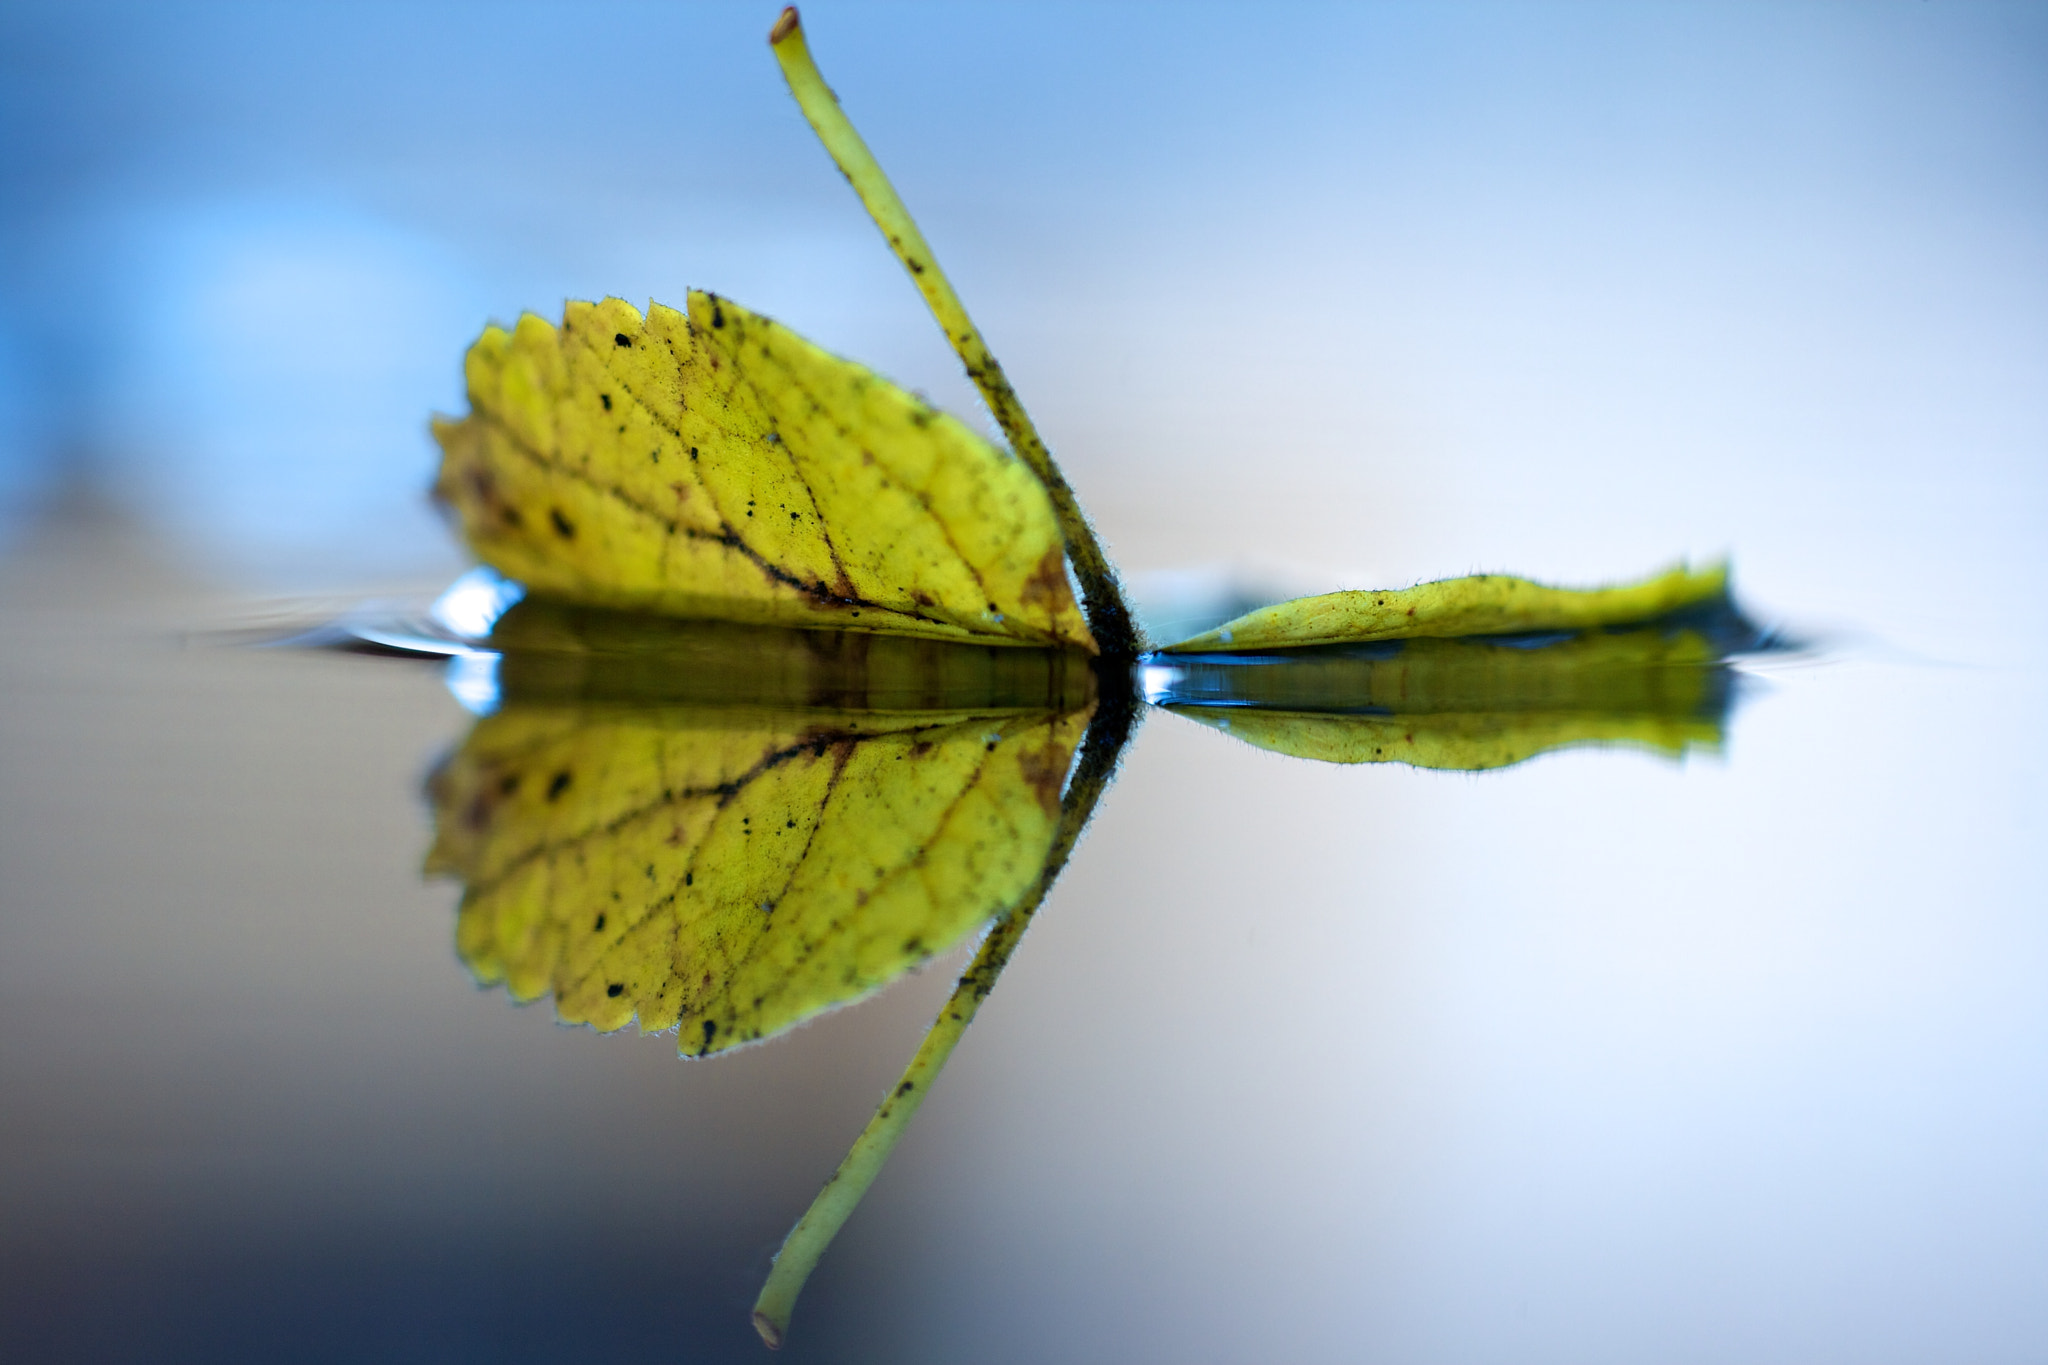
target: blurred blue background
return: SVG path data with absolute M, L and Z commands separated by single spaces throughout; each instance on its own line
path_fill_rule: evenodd
M 1163 594 L 1189 569 L 1302 591 L 1501 569 L 1581 583 L 1727 554 L 1746 602 L 1825 647 L 1751 676 L 1724 761 L 1567 753 L 1486 778 L 1292 763 L 1165 715 L 1148 722 L 1096 828 L 885 1177 L 812 1283 L 790 1351 L 820 1359 L 2035 1361 L 2048 1355 L 2048 922 L 2040 854 L 2048 812 L 2048 6 L 1901 4 L 807 5 L 824 71 L 904 193 L 1122 565 Z M 596 1038 L 472 989 L 449 950 L 450 889 L 419 884 L 418 772 L 466 720 L 428 675 L 309 654 L 162 647 L 260 595 L 438 587 L 464 560 L 427 505 L 429 412 L 461 409 L 460 355 L 484 322 L 611 292 L 638 303 L 713 287 L 984 421 L 923 307 L 788 100 L 765 43 L 775 4 L 16 4 L 0 7 L 0 902 L 0 1326 L 55 1357 L 369 1359 L 679 1354 L 759 1360 L 744 1314 L 769 1254 L 908 1053 L 947 985 L 941 971 L 730 1063 L 680 1067 L 664 1039 Z
M 1569 581 L 1634 572 L 1676 554 L 1730 553 L 1772 601 L 1833 619 L 1872 605 L 1831 526 L 1892 535 L 1918 581 L 1992 569 L 1975 550 L 2043 513 L 2048 17 L 2038 5 L 814 6 L 808 20 L 829 75 L 905 192 L 1127 568 L 1237 561 L 1285 578 L 1390 581 L 1501 566 Z M 458 358 L 483 321 L 604 294 L 675 300 L 692 284 L 725 291 L 965 412 L 981 411 L 910 291 L 789 102 L 763 42 L 767 5 L 11 5 L 0 15 L 5 111 L 0 121 L 0 487 L 16 525 L 44 499 L 88 484 L 228 580 L 273 588 L 435 577 L 460 562 L 420 495 L 433 466 L 425 414 L 462 408 Z

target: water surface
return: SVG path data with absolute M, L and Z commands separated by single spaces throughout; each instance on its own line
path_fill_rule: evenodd
M 1572 750 L 1481 775 L 1303 762 L 1163 711 L 1145 721 L 1085 841 L 894 1159 L 805 1294 L 788 1351 L 815 1360 L 2030 1361 L 2048 1351 L 2048 927 L 2042 883 L 2048 382 L 2043 26 L 2023 8 L 1905 5 L 1805 10 L 1385 7 L 1286 14 L 917 9 L 808 14 L 819 57 L 886 159 L 1122 564 L 1309 590 L 1498 570 L 1590 583 L 1728 553 L 1744 603 L 1817 648 L 1747 665 L 1719 751 Z M 760 1359 L 746 1313 L 771 1253 L 914 1048 L 960 958 L 762 1046 L 697 1064 L 665 1037 L 599 1036 L 473 985 L 453 950 L 456 890 L 419 876 L 430 833 L 422 780 L 471 723 L 435 666 L 238 644 L 296 591 L 295 622 L 384 591 L 432 592 L 462 566 L 416 498 L 432 463 L 423 414 L 459 404 L 458 354 L 480 320 L 575 297 L 718 288 L 969 413 L 965 383 L 778 87 L 750 10 L 517 11 L 481 35 L 465 11 L 121 10 L 11 12 L 0 311 L 0 467 L 8 497 L 0 605 L 0 1354 L 22 1359 Z M 631 79 L 564 76 L 622 52 Z

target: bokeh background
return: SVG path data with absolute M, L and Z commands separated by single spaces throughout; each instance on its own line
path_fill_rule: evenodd
M 1158 717 L 1026 950 L 800 1311 L 792 1352 L 819 1359 L 2037 1361 L 2048 1349 L 2048 926 L 2041 915 L 2048 489 L 2048 9 L 1941 1 L 1909 4 L 809 5 L 805 19 L 826 74 L 900 186 L 1124 567 L 1158 601 L 1222 577 L 1289 590 L 1386 585 L 1487 568 L 1583 583 L 1728 554 L 1746 602 L 1816 646 L 1755 679 L 1725 756 L 1672 767 L 1636 755 L 1568 754 L 1485 779 L 1312 767 Z M 771 1250 L 916 1041 L 944 971 L 730 1062 L 682 1067 L 664 1041 L 591 1037 L 469 987 L 448 947 L 452 890 L 419 884 L 418 774 L 464 723 L 430 671 L 227 647 L 215 633 L 299 602 L 433 589 L 464 563 L 421 495 L 434 467 L 426 414 L 461 409 L 459 356 L 482 322 L 612 293 L 638 302 L 713 287 L 986 422 L 922 307 L 787 98 L 764 42 L 774 5 L 16 4 L 0 8 L 0 1345 L 11 1359 L 756 1358 L 744 1311 Z

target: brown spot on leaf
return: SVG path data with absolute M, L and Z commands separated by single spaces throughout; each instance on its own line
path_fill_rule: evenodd
M 1028 608 L 1042 608 L 1049 615 L 1056 615 L 1072 601 L 1066 575 L 1063 549 L 1056 547 L 1047 551 L 1023 585 L 1020 595 L 1021 604 Z
M 1048 818 L 1057 820 L 1060 813 L 1060 798 L 1068 764 L 1068 752 L 1061 746 L 1050 744 L 1039 747 L 1023 749 L 1017 754 L 1022 777 L 1032 789 Z
M 471 466 L 463 471 L 463 481 L 467 484 L 471 498 L 479 512 L 479 520 L 485 524 L 495 520 L 505 526 L 516 529 L 523 524 L 523 518 L 518 509 L 505 500 L 491 471 L 483 466 Z
M 480 833 L 490 826 L 497 802 L 487 790 L 477 790 L 463 809 L 461 818 L 464 827 L 473 833 Z

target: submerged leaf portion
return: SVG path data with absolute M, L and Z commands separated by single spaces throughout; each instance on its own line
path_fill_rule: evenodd
M 615 1030 L 637 1018 L 644 1032 L 677 1027 L 680 1052 L 701 1056 L 769 1036 L 884 985 L 1016 905 L 1038 880 L 1059 829 L 1061 788 L 1089 712 L 887 713 L 786 708 L 516 703 L 481 721 L 431 782 L 437 837 L 427 867 L 466 884 L 456 932 L 459 954 L 481 983 L 504 983 L 521 1002 L 552 995 L 561 1020 Z
M 494 674 L 498 696 L 511 704 L 579 702 L 638 703 L 660 707 L 745 705 L 786 710 L 997 714 L 1086 710 L 1097 694 L 1092 658 L 1076 651 L 965 645 L 925 638 L 756 626 L 652 616 L 528 597 L 509 609 L 495 624 L 485 643 L 499 655 Z
M 1176 712 L 1270 751 L 1332 763 L 1400 763 L 1423 768 L 1474 771 L 1506 767 L 1551 750 L 1590 745 L 1624 745 L 1678 757 L 1693 749 L 1718 748 L 1732 696 L 1726 650 L 1711 629 L 1600 631 L 1548 642 L 1421 639 L 1257 657 L 1175 658 L 1152 667 L 1165 676 L 1147 681 L 1156 698 Z
M 510 331 L 488 328 L 465 360 L 472 414 L 434 425 L 445 458 L 436 487 L 480 560 L 541 594 L 668 615 L 997 643 L 1096 647 L 1069 588 L 1062 534 L 1046 489 L 1027 466 L 908 392 L 728 300 L 692 291 L 686 313 L 652 304 L 646 316 L 621 300 L 568 304 L 559 330 L 529 313 Z
M 1556 588 L 1505 575 L 1476 575 L 1388 591 L 1345 591 L 1291 600 L 1248 613 L 1216 628 L 1167 647 L 1169 653 L 1244 652 L 1425 637 L 1446 638 L 1479 635 L 1579 630 L 1637 624 L 1727 596 L 1726 565 L 1696 571 L 1682 566 L 1635 584 L 1586 590 Z

